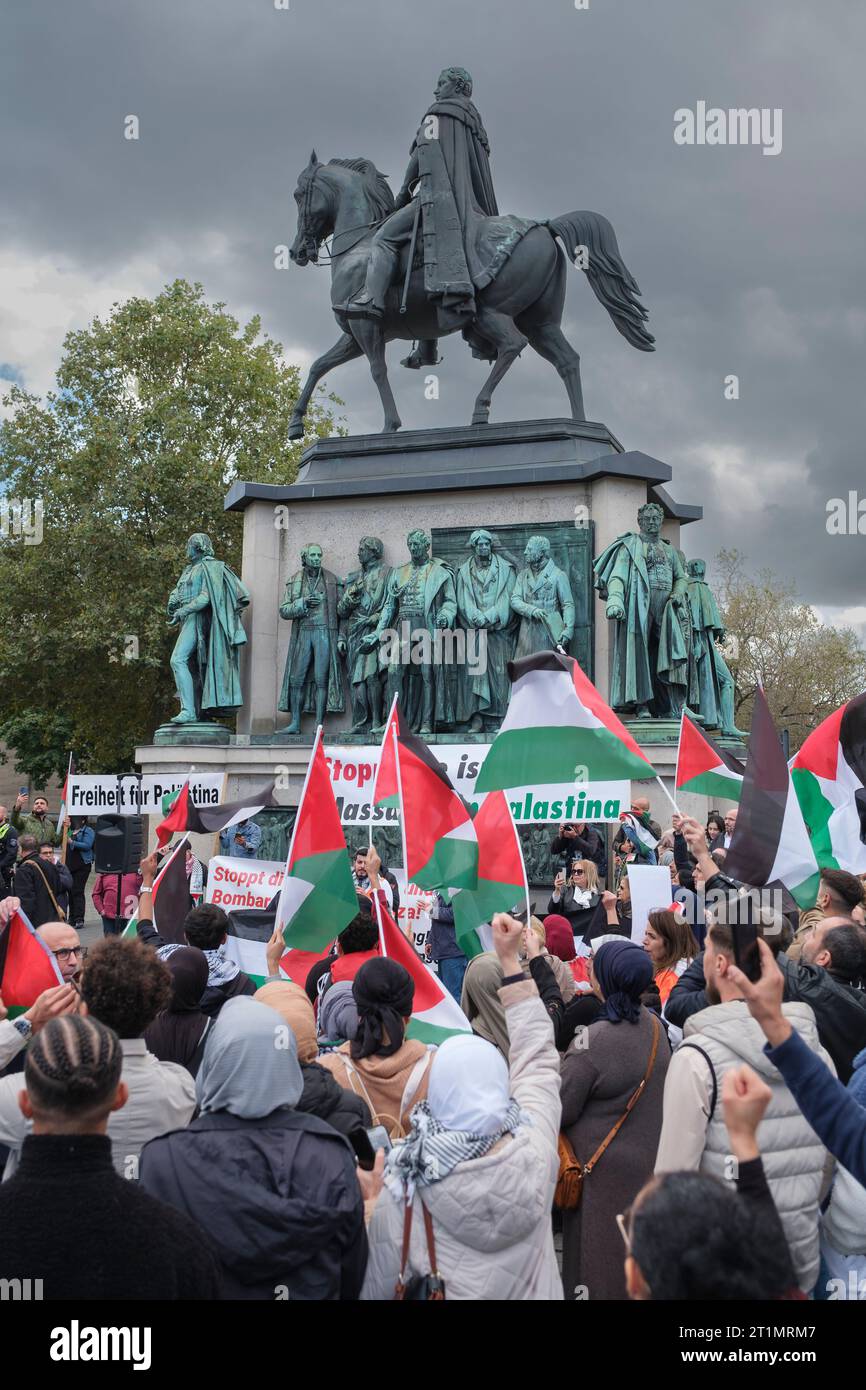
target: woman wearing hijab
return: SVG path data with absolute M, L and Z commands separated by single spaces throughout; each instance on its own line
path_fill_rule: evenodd
M 551 966 L 564 1004 L 568 1004 L 575 994 L 575 978 L 567 963 L 575 958 L 574 938 L 566 918 L 552 913 L 543 922 L 532 916 L 530 924 L 543 943 L 542 958 Z
M 624 1212 L 653 1171 L 661 1128 L 664 1082 L 670 1055 L 662 1024 L 640 1002 L 653 977 L 652 960 L 640 946 L 625 938 L 608 939 L 595 950 L 589 972 L 593 990 L 602 1007 L 596 1021 L 578 1033 L 562 1059 L 562 1131 L 582 1166 L 596 1159 L 584 1179 L 580 1206 L 563 1214 L 563 1282 L 566 1299 L 626 1299 L 621 1238 L 615 1217 Z M 597 1152 L 607 1139 L 609 1143 L 602 1153 Z M 621 1128 L 611 1135 L 620 1120 Z
M 497 1047 L 507 1061 L 509 1056 L 509 1036 L 504 1007 L 499 993 L 502 982 L 502 968 L 496 953 L 488 952 L 472 959 L 464 976 L 461 1006 L 475 1034 Z M 543 947 L 539 934 L 530 928 L 524 928 L 521 946 L 522 964 L 525 974 L 531 978 L 553 1025 L 556 1045 L 563 1048 L 566 1044 L 563 1035 L 564 1004 L 557 981 L 548 959 L 542 953 Z
M 330 1071 L 341 1087 L 363 1097 L 371 1112 L 373 1125 L 384 1125 L 392 1138 L 399 1138 L 407 1131 L 412 1107 L 426 1095 L 431 1052 L 425 1044 L 405 1038 L 405 1029 L 412 1012 L 414 997 L 414 983 L 408 971 L 396 961 L 386 957 L 377 957 L 364 963 L 352 982 L 352 992 L 358 1015 L 357 1034 L 336 1050 L 321 1056 L 320 1065 Z
M 158 1137 L 143 1148 L 139 1175 L 144 1190 L 193 1218 L 208 1231 L 221 1263 L 225 1299 L 308 1300 L 357 1299 L 362 1284 L 367 1252 L 362 1203 L 351 1146 L 327 1122 L 297 1109 L 303 1086 L 294 1033 L 278 1012 L 245 995 L 226 1002 L 210 1032 L 195 1086 L 200 1113 L 187 1128 Z
M 344 1090 L 324 1068 L 317 1064 L 318 1050 L 313 1007 L 304 989 L 288 980 L 275 980 L 267 983 L 256 992 L 255 999 L 278 1012 L 294 1035 L 303 1083 L 303 1091 L 297 1103 L 297 1110 L 316 1115 L 330 1124 L 349 1139 L 357 1154 L 366 1158 L 370 1151 L 365 1131 L 372 1123 L 369 1109 L 363 1098 Z
M 509 1059 L 482 1037 L 462 1033 L 443 1042 L 432 1060 L 427 1098 L 414 1107 L 410 1134 L 388 1153 L 383 1187 L 376 1196 L 369 1227 L 370 1252 L 362 1299 L 392 1299 L 400 1271 L 406 1201 L 412 1200 L 413 1218 L 404 1281 L 432 1272 L 422 1206 L 431 1218 L 437 1269 L 444 1282 L 446 1300 L 549 1300 L 563 1297 L 553 1243 L 550 1211 L 558 1172 L 559 1062 L 546 1012 L 533 981 L 525 976 L 520 958 L 524 928 L 517 920 L 499 913 L 492 922 Z M 373 1174 L 361 1177 L 370 1199 L 377 1184 Z
M 166 963 L 172 977 L 172 995 L 168 1009 L 156 1017 L 145 1031 L 144 1038 L 148 1051 L 163 1062 L 171 1062 L 183 1066 L 195 1077 L 200 1065 L 211 1020 L 198 1006 L 208 981 L 208 962 L 202 950 L 191 947 L 180 947 L 168 957 Z

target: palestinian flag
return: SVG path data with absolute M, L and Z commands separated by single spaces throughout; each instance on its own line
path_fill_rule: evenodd
M 645 822 L 645 818 L 630 812 L 622 812 L 620 816 L 622 830 L 642 862 L 657 865 L 657 848 L 659 841 Z
M 164 806 L 165 819 L 156 828 L 157 841 L 160 848 L 168 844 L 175 833 L 191 832 L 212 834 L 249 819 L 265 808 L 278 805 L 274 792 L 276 782 L 272 781 L 258 791 L 250 793 L 238 801 L 207 807 L 197 807 L 191 801 L 189 780 L 181 790 L 169 797 L 170 809 Z
M 511 912 L 517 904 L 529 900 L 521 844 L 505 793 L 498 791 L 487 794 L 473 821 L 478 843 L 478 884 L 476 890 L 462 889 L 451 897 L 457 943 L 466 956 L 472 958 L 488 949 L 477 931 L 480 926 L 490 923 L 493 915 L 501 911 Z
M 657 774 L 632 736 L 585 675 L 573 657 L 547 650 L 507 664 L 512 686 L 508 710 L 476 781 L 475 793 L 546 784 L 561 784 L 574 781 L 578 768 L 585 769 L 582 780 L 595 781 L 654 778 Z
M 724 864 L 724 873 L 750 886 L 759 887 L 782 883 L 802 910 L 814 907 L 819 884 L 819 868 L 780 741 L 762 688 L 758 687 L 755 698 L 747 760 L 736 824 Z
M 358 912 L 357 895 L 322 740 L 322 729 L 319 725 L 294 825 L 277 912 L 287 946 L 321 954 Z
M 0 995 L 11 1019 L 28 1010 L 44 990 L 63 984 L 63 978 L 53 953 L 39 936 L 24 913 L 20 909 L 11 916 L 0 936 Z
M 167 943 L 187 944 L 182 928 L 189 909 L 189 881 L 186 874 L 186 857 L 187 839 L 185 835 L 162 865 L 154 880 L 152 896 L 154 925 Z M 130 919 L 121 935 L 123 939 L 137 939 L 137 926 L 141 911 Z
M 855 874 L 866 873 L 866 696 L 865 692 L 844 704 L 826 719 L 807 738 L 790 763 L 792 779 L 817 860 L 824 867 L 841 868 Z
M 406 1031 L 406 1036 L 426 1043 L 439 1044 L 456 1033 L 471 1032 L 471 1027 L 464 1013 L 430 968 L 422 962 L 411 943 L 399 929 L 390 913 L 382 907 L 376 894 L 373 903 L 379 919 L 381 953 L 402 964 L 412 977 L 415 987 L 412 1015 Z
M 720 747 L 683 711 L 680 731 L 675 782 L 675 789 L 704 794 L 713 799 L 725 799 L 739 801 L 745 767 L 733 755 Z
M 404 867 L 408 880 L 423 889 L 458 888 L 475 889 L 477 885 L 478 843 L 470 811 L 452 785 L 445 769 L 435 758 L 425 743 L 408 729 L 398 702 L 394 702 L 388 721 L 373 796 L 373 805 L 393 806 L 395 794 L 399 799 L 404 851 Z

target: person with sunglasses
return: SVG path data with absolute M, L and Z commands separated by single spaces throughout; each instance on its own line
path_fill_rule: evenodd
M 567 883 L 564 870 L 560 870 L 556 876 L 546 915 L 561 915 L 567 919 L 576 938 L 582 938 L 590 922 L 594 918 L 599 902 L 597 866 L 589 859 L 575 859 L 572 864 L 570 876 Z

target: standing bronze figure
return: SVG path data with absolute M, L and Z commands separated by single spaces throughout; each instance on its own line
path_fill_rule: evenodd
M 326 712 L 343 712 L 344 702 L 338 649 L 339 637 L 339 621 L 337 611 L 337 581 L 334 575 L 322 567 L 323 551 L 318 543 L 309 543 L 301 552 L 302 569 L 288 579 L 284 599 L 279 610 L 281 618 L 292 621 L 292 630 L 278 709 L 291 712 L 291 722 L 278 732 L 296 734 L 301 732 L 300 724 L 302 713 L 315 712 L 316 725 L 322 723 Z

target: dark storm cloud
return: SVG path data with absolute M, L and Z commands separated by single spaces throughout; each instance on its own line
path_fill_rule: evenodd
M 162 278 L 196 278 L 241 316 L 260 311 L 265 328 L 292 350 L 315 354 L 335 340 L 324 269 L 275 271 L 272 249 L 295 235 L 292 187 L 314 144 L 320 157 L 368 155 L 399 185 L 414 132 L 442 65 L 466 65 L 492 145 L 494 178 L 501 209 L 541 217 L 587 207 L 608 215 L 650 311 L 657 353 L 640 355 L 620 339 L 578 271 L 571 271 L 565 327 L 582 357 L 587 410 L 623 440 L 674 465 L 673 495 L 704 504 L 708 520 L 686 533 L 687 551 L 709 555 L 725 544 L 798 579 L 805 597 L 825 606 L 860 603 L 866 542 L 826 535 L 826 499 L 863 486 L 864 244 L 864 105 L 862 75 L 866 14 L 846 0 L 733 0 L 595 0 L 582 12 L 569 0 L 292 0 L 286 12 L 266 0 L 43 1 L 4 19 L 0 80 L 3 120 L 1 244 L 123 279 L 126 265 L 153 257 Z M 754 147 L 679 147 L 673 141 L 674 111 L 703 100 L 712 106 L 782 108 L 784 148 L 775 158 Z M 393 382 L 406 426 L 467 421 L 484 372 L 458 340 L 445 340 L 439 402 L 425 401 L 420 375 L 403 372 L 391 351 Z M 494 397 L 494 419 L 565 414 L 565 395 L 554 372 L 527 351 Z M 380 414 L 365 367 L 354 363 L 327 383 L 345 399 L 351 430 L 379 429 Z M 141 119 L 140 141 L 122 139 L 127 114 Z M 740 400 L 724 400 L 724 377 L 739 376 Z M 15 342 L 0 341 L 0 359 L 16 364 Z

